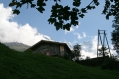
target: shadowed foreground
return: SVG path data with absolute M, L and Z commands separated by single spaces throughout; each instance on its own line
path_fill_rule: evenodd
M 28 53 L 24 53 L 15 51 L 10 49 L 4 45 L 0 43 L 0 79 L 119 79 L 119 71 L 113 70 L 114 71 L 108 70 L 103 70 L 100 68 L 87 67 L 87 66 L 80 65 L 71 61 L 70 61 L 63 59 L 54 57 L 50 57 L 38 54 Z

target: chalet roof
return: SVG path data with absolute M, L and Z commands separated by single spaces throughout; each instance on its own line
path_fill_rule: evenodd
M 38 46 L 42 43 L 49 43 L 53 44 L 62 45 L 66 47 L 66 49 L 68 49 L 71 53 L 71 51 L 67 44 L 65 43 L 52 41 L 42 40 L 38 42 L 26 50 L 26 51 L 30 49 L 32 50 L 36 48 L 38 47 L 36 46 Z

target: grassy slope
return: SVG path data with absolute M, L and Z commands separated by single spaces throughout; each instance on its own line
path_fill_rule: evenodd
M 50 57 L 45 56 L 43 55 L 28 53 L 23 53 L 14 51 L 5 46 L 1 44 L 0 45 L 0 79 L 34 79 L 32 78 L 37 79 L 119 79 L 119 71 L 103 70 L 102 70 L 98 68 L 94 68 L 83 66 L 73 62 L 66 60 L 58 58 Z

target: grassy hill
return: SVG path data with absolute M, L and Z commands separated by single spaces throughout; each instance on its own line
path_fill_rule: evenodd
M 0 79 L 119 79 L 119 71 L 115 70 L 111 71 L 112 70 L 103 70 L 99 68 L 88 67 L 86 66 L 80 65 L 74 62 L 59 58 L 54 57 L 50 57 L 38 54 L 28 53 L 18 52 L 10 49 L 6 46 L 0 43 Z

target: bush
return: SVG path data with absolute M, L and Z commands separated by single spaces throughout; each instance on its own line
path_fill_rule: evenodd
M 110 59 L 104 61 L 104 62 L 101 67 L 103 69 L 118 70 L 119 70 L 119 61 L 117 61 L 114 59 L 110 58 Z
M 84 65 L 93 67 L 97 66 L 101 66 L 103 62 L 104 61 L 102 57 L 97 58 L 87 59 L 86 60 L 76 61 L 78 63 Z
M 66 54 L 65 54 L 63 58 L 69 60 L 71 60 L 71 56 L 70 56 Z

